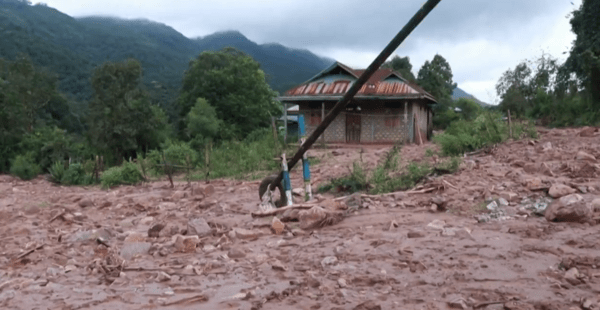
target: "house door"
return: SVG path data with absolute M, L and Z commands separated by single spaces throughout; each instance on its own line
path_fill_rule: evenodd
M 361 118 L 360 114 L 354 113 L 347 113 L 346 116 L 346 143 L 360 143 L 361 127 Z

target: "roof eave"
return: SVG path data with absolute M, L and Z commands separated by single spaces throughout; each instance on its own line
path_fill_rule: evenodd
M 379 95 L 371 95 L 373 96 L 365 95 L 358 95 L 354 97 L 355 99 L 376 100 L 393 100 L 416 99 L 427 99 L 433 102 L 431 104 L 438 104 L 433 97 L 421 94 L 416 94 L 414 95 L 393 96 Z M 277 97 L 278 102 L 279 101 L 295 102 L 302 101 L 336 101 L 340 100 L 344 96 L 340 95 L 327 95 L 325 96 L 283 96 Z

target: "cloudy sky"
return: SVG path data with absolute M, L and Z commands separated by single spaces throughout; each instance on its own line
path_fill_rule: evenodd
M 46 4 L 72 16 L 107 15 L 130 19 L 144 18 L 166 24 L 189 37 L 198 37 L 226 30 L 238 30 L 251 40 L 260 43 L 276 42 L 291 47 L 308 49 L 317 54 L 333 58 L 354 68 L 366 68 L 425 1 L 421 0 L 243 0 L 95 0 L 45 0 Z M 415 75 L 424 62 L 438 53 L 448 60 L 453 70 L 454 80 L 463 89 L 488 103 L 498 103 L 494 85 L 503 72 L 516 66 L 521 60 L 535 58 L 544 52 L 563 60 L 575 37 L 570 31 L 568 15 L 581 4 L 581 0 L 443 0 L 412 34 L 407 41 L 396 50 L 397 55 L 410 57 Z

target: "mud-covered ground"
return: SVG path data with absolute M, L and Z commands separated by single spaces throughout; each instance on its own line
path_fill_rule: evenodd
M 414 192 L 375 197 L 356 195 L 344 201 L 351 205 L 340 223 L 309 231 L 300 229 L 298 222 L 289 222 L 281 235 L 271 231 L 272 218 L 254 218 L 249 214 L 258 210 L 258 182 L 215 180 L 209 184 L 178 182 L 173 190 L 166 181 L 102 190 L 97 187 L 64 187 L 51 184 L 42 178 L 27 182 L 0 175 L 0 309 L 402 309 L 599 309 L 600 287 L 600 207 L 595 199 L 600 198 L 600 137 L 592 130 L 570 129 L 541 131 L 538 141 L 515 141 L 467 158 L 458 173 L 431 178 Z M 352 162 L 361 158 L 373 168 L 390 147 L 317 149 L 310 152 L 322 160 L 312 171 L 314 188 L 331 178 L 347 174 Z M 547 220 L 542 214 L 560 202 L 548 196 L 575 198 L 576 214 L 558 212 L 554 223 Z M 404 146 L 401 153 L 403 164 L 413 160 L 436 161 L 437 157 L 425 157 L 425 150 L 435 145 Z M 301 187 L 301 170 L 292 171 L 292 186 Z M 327 194 L 319 203 L 328 204 Z

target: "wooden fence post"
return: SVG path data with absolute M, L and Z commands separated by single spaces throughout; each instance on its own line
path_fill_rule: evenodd
M 509 138 L 511 139 L 513 138 L 512 129 L 511 115 L 510 110 L 507 110 L 508 114 L 509 133 Z

